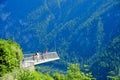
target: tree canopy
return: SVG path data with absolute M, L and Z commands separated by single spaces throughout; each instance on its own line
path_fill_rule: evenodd
M 4 75 L 4 74 L 9 72 L 13 70 L 11 69 L 14 69 L 16 67 L 20 67 L 20 62 L 22 59 L 22 49 L 21 49 L 19 44 L 11 40 L 4 40 L 0 39 L 0 64 L 1 62 L 0 67 L 0 76 Z

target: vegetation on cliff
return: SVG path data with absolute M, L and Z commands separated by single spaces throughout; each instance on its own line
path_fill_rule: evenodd
M 95 55 L 97 56 L 92 59 L 90 64 L 91 64 L 90 70 L 92 71 L 95 77 L 98 77 L 98 80 L 106 79 L 109 78 L 113 79 L 114 78 L 116 80 L 116 78 L 120 79 L 120 35 L 116 37 L 108 44 L 109 45 L 105 47 L 102 51 Z
M 0 39 L 0 76 L 1 76 L 13 70 L 14 68 L 19 67 L 20 67 L 20 62 L 22 59 L 22 49 L 21 49 L 19 44 L 11 40 L 4 40 Z
M 7 74 L 0 79 L 5 80 L 16 80 L 14 79 L 21 80 L 95 80 L 95 78 L 93 78 L 91 73 L 86 73 L 86 74 L 80 71 L 80 66 L 77 64 L 70 64 L 68 67 L 68 69 L 67 74 L 62 74 L 58 72 L 56 72 L 50 75 L 48 71 L 46 74 L 44 74 L 40 72 L 38 72 L 34 70 L 24 69 L 19 69 L 21 68 L 17 69 L 14 69 L 11 73 Z
M 0 63 L 1 61 L 0 68 L 0 76 L 3 76 L 1 77 L 0 78 L 0 79 L 5 80 L 16 80 L 14 79 L 21 80 L 78 80 L 85 79 L 90 80 L 95 78 L 92 78 L 92 74 L 90 73 L 84 73 L 80 71 L 80 66 L 77 64 L 70 64 L 68 67 L 67 74 L 62 74 L 57 72 L 52 74 L 51 76 L 48 72 L 45 74 L 44 74 L 40 72 L 36 72 L 35 70 L 23 69 L 20 68 L 20 62 L 22 59 L 22 51 L 19 44 L 11 40 L 0 40 Z

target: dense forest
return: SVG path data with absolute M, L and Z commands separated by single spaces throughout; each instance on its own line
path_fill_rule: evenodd
M 51 76 L 48 71 L 46 74 L 44 74 L 40 72 L 36 72 L 35 70 L 31 70 L 28 68 L 21 68 L 20 65 L 21 65 L 20 63 L 22 60 L 22 55 L 23 55 L 20 47 L 19 44 L 18 44 L 15 42 L 11 40 L 0 40 L 0 63 L 1 61 L 0 68 L 0 80 L 17 80 L 15 79 L 20 80 L 74 80 L 74 79 L 78 80 L 82 79 L 82 80 L 86 79 L 89 80 L 94 79 L 96 78 L 92 78 L 92 74 L 90 73 L 84 73 L 80 71 L 80 67 L 79 64 L 70 64 L 68 67 L 68 69 L 67 74 L 60 74 L 59 72 L 55 72 L 51 75 L 53 76 Z
M 104 80 L 106 76 L 106 79 L 117 80 L 120 78 L 120 69 L 119 58 L 120 52 L 118 51 L 120 47 L 120 36 L 119 36 L 114 39 L 113 40 L 108 47 L 106 47 L 103 51 L 101 56 L 97 57 L 96 61 L 90 66 L 92 72 L 91 72 L 89 71 L 89 67 L 88 65 L 84 65 L 84 72 L 81 71 L 80 66 L 79 64 L 69 64 L 67 68 L 67 73 L 65 74 L 63 74 L 59 72 L 55 72 L 51 74 L 49 73 L 51 72 L 47 72 L 44 74 L 40 72 L 34 71 L 36 70 L 31 70 L 28 68 L 20 68 L 20 63 L 22 60 L 22 52 L 20 46 L 15 42 L 11 40 L 0 40 L 0 63 L 1 61 L 0 68 L 0 79 L 5 80 L 16 80 L 14 79 L 21 80 L 95 80 L 97 79 L 93 77 L 92 73 L 99 79 L 102 79 L 104 75 Z M 113 52 L 114 49 L 117 52 Z M 110 75 L 105 75 L 108 74 Z M 17 55 L 16 53 L 17 51 Z
M 115 78 L 113 77 L 119 78 L 120 68 L 120 34 L 120 0 L 75 0 L 77 1 L 71 0 L 35 0 L 37 1 L 29 0 L 22 0 L 18 1 L 18 0 L 14 1 L 10 0 L 0 0 L 0 38 L 3 39 L 13 39 L 11 40 L 18 42 L 21 47 L 24 55 L 25 54 L 29 54 L 38 51 L 42 53 L 47 49 L 49 50 L 47 51 L 55 51 L 59 54 L 60 60 L 44 64 L 38 65 L 36 65 L 36 70 L 46 74 L 49 70 L 51 75 L 53 73 L 56 71 L 60 72 L 60 74 L 65 74 L 67 75 L 68 68 L 67 68 L 69 64 L 80 64 L 80 69 L 83 73 L 87 73 L 92 72 L 93 77 L 94 77 L 98 80 L 105 80 L 109 78 Z M 86 69 L 84 71 L 84 64 L 88 65 Z M 41 70 L 37 69 L 40 65 L 40 69 Z M 0 45 L 0 47 L 6 47 L 1 45 Z M 4 68 L 6 66 L 0 65 Z M 13 69 L 14 67 L 10 68 Z M 15 53 L 15 51 L 12 52 Z
M 29 70 L 29 68 L 20 68 L 20 63 L 22 59 L 21 60 L 22 54 L 21 49 L 19 45 L 15 42 L 11 40 L 0 40 L 0 55 L 1 53 L 0 60 L 1 64 L 0 65 L 0 73 L 1 71 L 0 76 L 1 76 L 0 79 L 5 80 L 16 80 L 14 79 L 21 80 L 96 80 L 96 78 L 93 78 L 92 74 L 91 72 L 87 73 L 89 72 L 81 72 L 80 67 L 80 65 L 78 64 L 69 64 L 69 66 L 67 68 L 67 74 L 62 74 L 58 72 L 54 72 L 51 77 L 48 71 L 46 74 L 40 73 L 42 72 L 37 72 L 34 70 Z M 119 58 L 117 54 L 115 53 L 113 53 L 117 55 L 115 55 L 110 57 L 110 58 L 115 60 L 111 61 L 110 62 L 112 62 L 110 65 L 109 62 L 110 61 L 107 61 L 103 60 L 103 61 L 99 59 L 107 59 L 107 57 L 111 55 L 112 52 L 108 54 L 107 51 L 112 49 L 109 48 L 113 48 L 118 50 L 119 46 L 120 46 L 119 42 L 120 40 L 120 36 L 116 38 L 115 38 L 112 43 L 111 43 L 109 47 L 106 48 L 106 51 L 103 52 L 103 56 L 102 54 L 101 57 L 96 61 L 99 61 L 99 63 L 94 63 L 96 67 L 99 66 L 98 68 L 100 69 L 95 70 L 91 69 L 94 71 L 101 70 L 97 72 L 99 72 L 99 73 L 106 70 L 102 70 L 104 69 L 104 67 L 109 69 L 111 72 L 110 71 L 111 77 L 109 74 L 108 78 L 110 79 L 114 79 L 113 80 L 119 79 L 120 75 L 119 68 L 120 70 L 119 65 L 120 67 L 119 62 Z M 84 69 L 86 70 L 88 66 L 89 65 L 84 65 Z M 19 58 L 16 53 L 17 51 L 19 55 Z M 117 76 L 113 76 L 113 74 L 117 74 Z M 116 59 L 118 59 L 118 62 L 116 62 Z M 116 65 L 118 66 L 116 69 Z M 100 64 L 102 65 L 97 65 Z M 90 67 L 93 68 L 95 67 Z M 116 58 L 117 56 L 118 58 Z M 105 58 L 102 58 L 103 57 Z
M 120 77 L 120 35 L 116 37 L 109 43 L 109 44 L 108 46 L 104 48 L 101 52 L 97 53 L 95 56 L 91 58 L 93 60 L 88 60 L 88 61 L 90 65 L 90 70 L 93 72 L 94 76 L 99 77 L 97 78 L 101 80 L 102 79 L 107 79 L 108 76 L 115 76 L 115 75 Z

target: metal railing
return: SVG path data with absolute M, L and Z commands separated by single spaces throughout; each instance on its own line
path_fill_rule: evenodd
M 41 54 L 39 52 L 39 57 L 34 55 L 35 54 L 24 54 L 24 59 L 23 57 L 22 65 L 21 65 L 23 68 L 28 67 L 33 67 L 34 65 L 35 60 L 39 61 L 38 62 L 42 61 L 46 61 L 47 63 L 47 60 L 52 61 L 54 58 L 54 60 L 59 59 L 59 57 L 57 53 L 58 52 L 49 52 Z
M 38 60 L 51 59 L 55 58 L 59 58 L 58 54 L 55 52 L 49 52 L 47 53 L 39 54 L 39 57 L 34 55 L 33 53 L 31 56 L 31 54 L 24 57 L 23 61 L 25 61 L 36 60 L 38 57 Z

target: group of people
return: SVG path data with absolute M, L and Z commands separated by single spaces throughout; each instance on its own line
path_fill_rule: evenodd
M 43 54 L 41 54 L 37 51 L 33 56 L 33 60 L 38 62 L 38 61 L 43 59 L 44 60 L 45 59 L 45 55 Z M 48 53 L 47 49 L 46 52 L 47 53 Z

